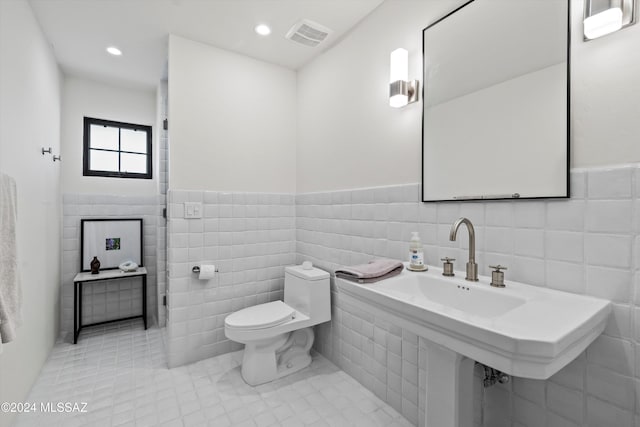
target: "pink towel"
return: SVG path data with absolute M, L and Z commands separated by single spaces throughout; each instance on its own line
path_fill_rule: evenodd
M 335 272 L 336 277 L 342 278 L 360 283 L 373 283 L 400 274 L 404 268 L 402 262 L 396 260 L 386 259 L 376 259 L 366 264 L 357 265 L 348 267 L 344 266 L 337 269 Z

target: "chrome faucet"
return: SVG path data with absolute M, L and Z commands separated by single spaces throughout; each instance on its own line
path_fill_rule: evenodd
M 478 281 L 478 268 L 475 259 L 475 230 L 470 220 L 463 217 L 455 221 L 452 225 L 450 232 L 450 241 L 455 241 L 458 229 L 463 222 L 468 229 L 469 241 L 469 259 L 466 265 L 466 275 L 465 279 L 469 281 Z

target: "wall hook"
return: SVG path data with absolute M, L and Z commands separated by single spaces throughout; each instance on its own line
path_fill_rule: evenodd
M 45 149 L 43 146 L 41 150 L 43 156 L 46 152 L 47 153 L 51 154 L 52 153 L 52 149 L 51 147 L 47 147 L 49 148 L 45 150 Z
M 58 155 L 59 156 L 53 155 L 53 159 L 54 163 L 56 161 L 61 161 L 61 157 L 62 156 Z

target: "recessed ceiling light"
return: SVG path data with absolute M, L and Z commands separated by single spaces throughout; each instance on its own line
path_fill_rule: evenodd
M 270 34 L 272 32 L 271 31 L 270 27 L 264 24 L 260 24 L 255 27 L 255 32 L 260 35 L 265 36 Z
M 113 46 L 109 46 L 111 47 L 107 47 L 106 50 L 109 54 L 116 56 L 118 56 L 122 55 L 122 51 L 119 49 Z

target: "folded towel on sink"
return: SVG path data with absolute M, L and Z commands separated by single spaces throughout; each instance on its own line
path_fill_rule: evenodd
M 400 274 L 404 267 L 401 261 L 389 259 L 375 259 L 366 264 L 350 266 L 343 266 L 337 269 L 335 272 L 336 277 L 342 278 L 360 283 L 373 283 Z

